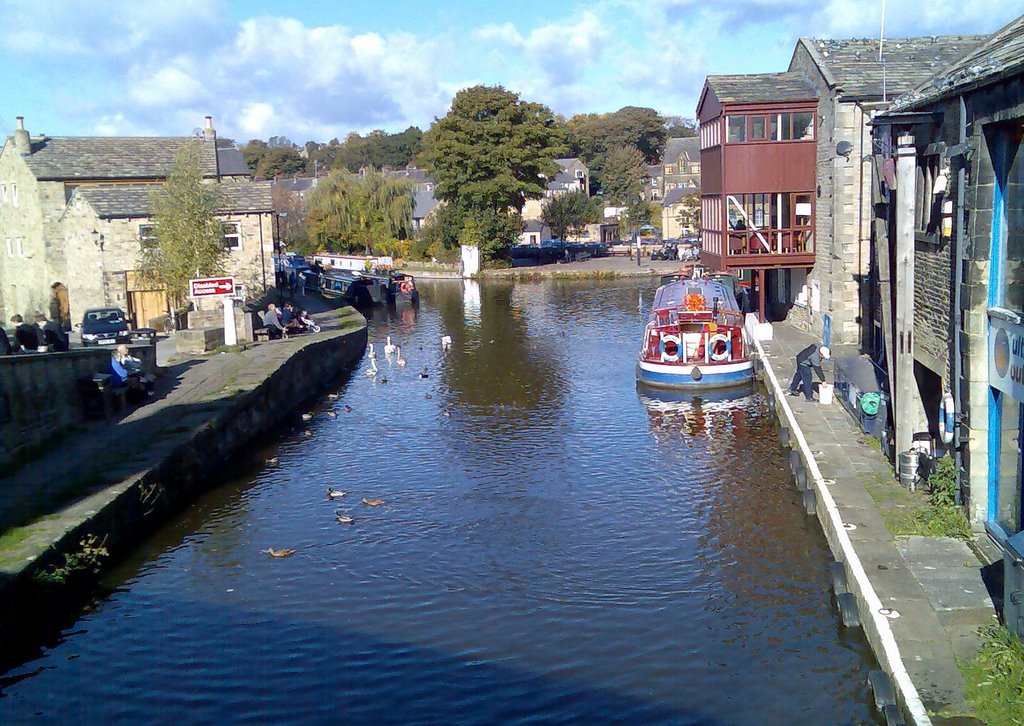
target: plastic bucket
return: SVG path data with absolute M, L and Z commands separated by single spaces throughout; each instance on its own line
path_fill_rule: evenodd
M 834 386 L 826 383 L 821 383 L 819 386 L 819 403 L 823 405 L 831 405 L 834 397 Z

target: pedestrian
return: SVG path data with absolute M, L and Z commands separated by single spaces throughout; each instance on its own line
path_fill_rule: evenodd
M 15 326 L 15 339 L 23 352 L 36 352 L 40 345 L 38 333 L 35 327 L 24 322 L 23 318 L 20 314 L 16 314 L 9 319 Z
M 36 323 L 39 330 L 38 335 L 43 344 L 47 345 L 51 352 L 63 352 L 69 350 L 69 343 L 64 333 L 57 324 L 53 321 L 48 320 L 44 314 L 40 313 L 36 315 Z
M 829 347 L 811 344 L 797 354 L 795 359 L 796 367 L 788 392 L 792 396 L 799 396 L 801 389 L 807 402 L 813 400 L 813 391 L 811 373 L 813 369 L 824 382 L 825 378 L 821 362 L 830 360 L 831 354 Z
M 290 295 L 294 297 L 297 287 L 297 275 L 295 270 L 292 270 L 288 276 L 288 286 Z
M 261 316 L 265 327 L 267 327 L 270 339 L 277 339 L 282 337 L 285 331 L 280 319 L 276 306 L 271 302 L 266 310 Z
M 1 324 L 0 327 L 0 356 L 5 355 L 10 355 L 14 352 L 14 348 L 11 343 L 6 331 Z

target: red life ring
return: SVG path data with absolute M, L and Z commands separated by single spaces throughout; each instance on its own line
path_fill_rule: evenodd
M 400 284 L 400 291 L 405 294 L 410 294 L 413 290 L 413 285 L 411 281 L 407 280 L 403 280 Z

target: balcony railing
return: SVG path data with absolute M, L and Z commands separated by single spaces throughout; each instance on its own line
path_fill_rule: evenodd
M 760 229 L 758 230 L 730 230 L 727 234 L 727 256 L 805 254 L 814 252 L 813 232 L 809 229 Z

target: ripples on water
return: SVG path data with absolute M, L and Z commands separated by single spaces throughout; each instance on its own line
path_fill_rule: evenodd
M 40 717 L 59 722 L 224 721 L 295 722 L 809 724 L 873 723 L 865 682 L 870 655 L 860 636 L 844 636 L 830 604 L 824 540 L 799 505 L 760 394 L 744 390 L 732 401 L 679 399 L 635 389 L 632 364 L 641 324 L 635 283 L 489 284 L 465 297 L 459 282 L 424 283 L 422 310 L 378 311 L 371 322 L 371 342 L 390 334 L 402 347 L 407 367 L 389 367 L 381 355 L 377 382 L 363 375 L 366 362 L 342 384 L 340 398 L 321 405 L 309 440 L 292 432 L 253 461 L 277 454 L 281 463 L 228 483 L 197 503 L 108 578 L 114 593 L 96 603 L 54 648 L 0 680 L 0 723 Z M 259 552 L 266 547 L 295 548 L 294 557 L 277 560 Z M 450 356 L 442 355 L 438 338 L 447 332 L 456 340 Z M 336 508 L 357 518 L 354 527 L 335 523 Z M 328 485 L 349 491 L 340 502 L 325 499 Z M 386 500 L 376 509 L 359 504 L 364 497 Z

